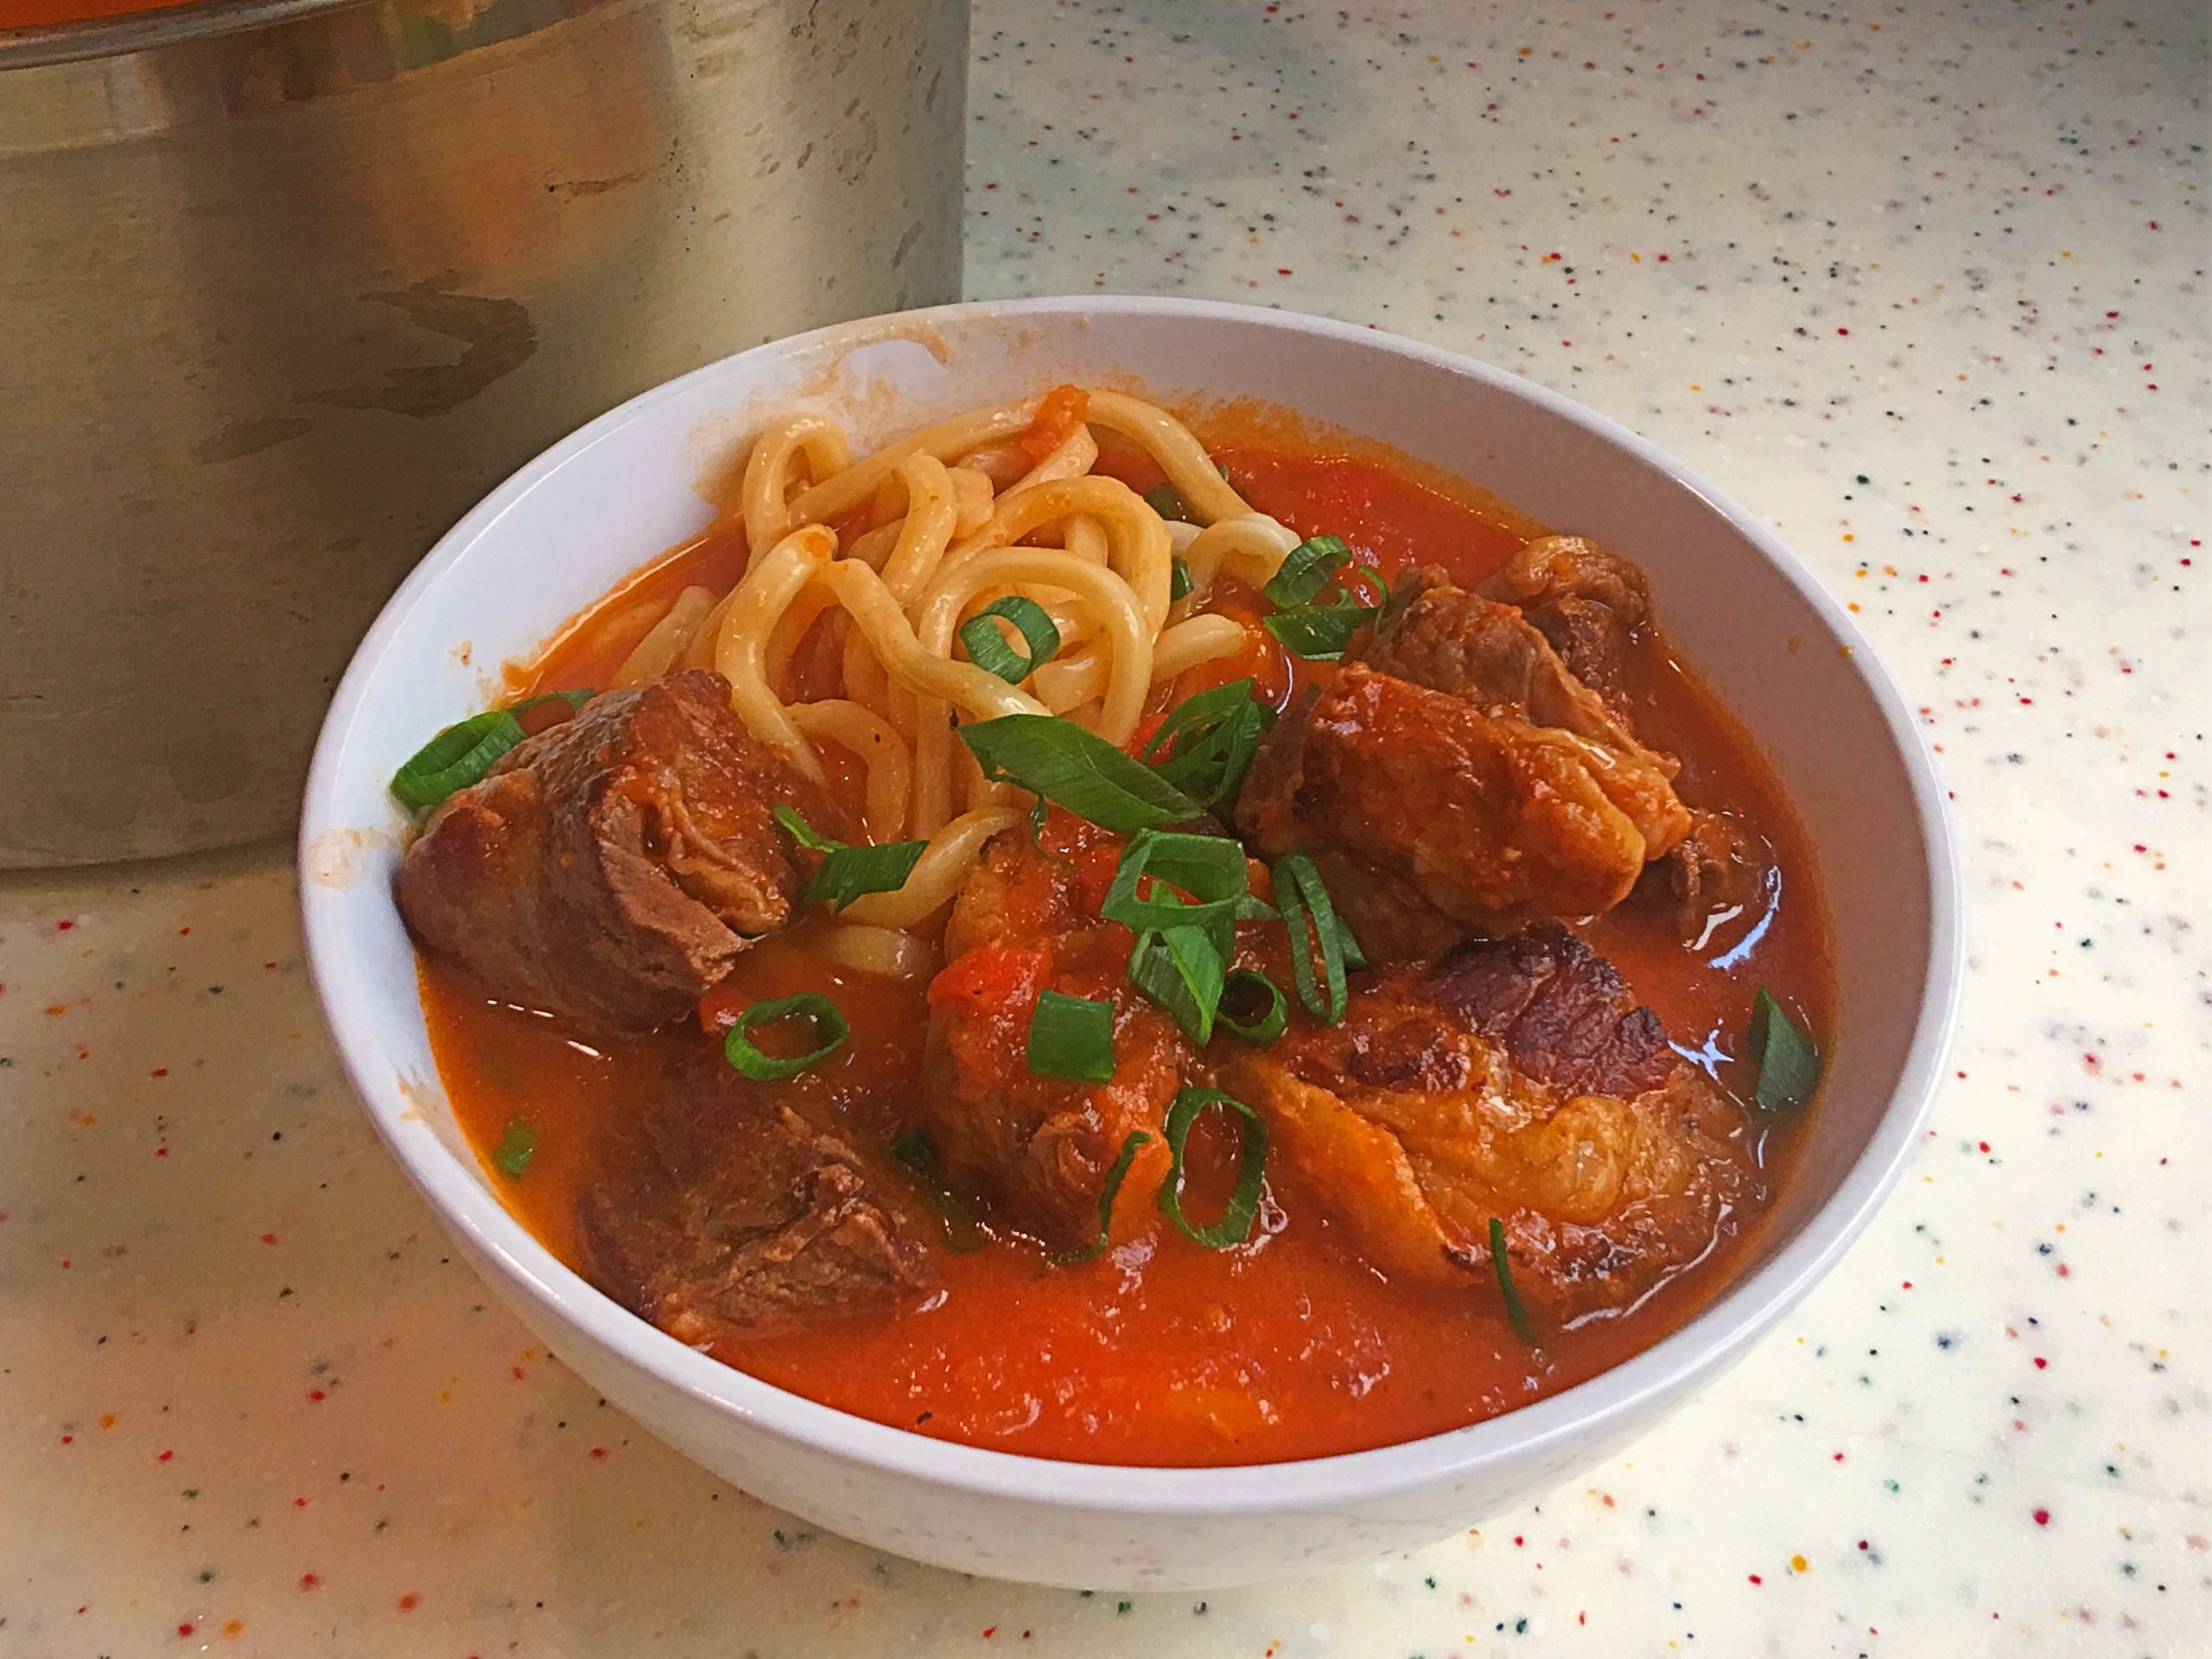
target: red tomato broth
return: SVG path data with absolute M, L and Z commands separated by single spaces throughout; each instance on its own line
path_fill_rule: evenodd
M 1053 1268 L 1019 1243 L 936 1256 L 939 1287 L 912 1305 L 717 1347 L 718 1358 L 821 1403 L 940 1438 L 1034 1455 L 1127 1465 L 1209 1465 L 1284 1460 L 1389 1445 L 1479 1421 L 1582 1381 L 1649 1346 L 1713 1300 L 1753 1244 L 1758 1217 L 1747 1217 L 1705 1258 L 1624 1313 L 1544 1332 L 1533 1352 L 1514 1337 L 1496 1291 L 1483 1284 L 1453 1294 L 1395 1285 L 1367 1267 L 1305 1194 L 1271 1186 L 1252 1243 L 1219 1253 L 1192 1244 L 1147 1203 L 1135 1236 L 1096 1261 Z M 1785 874 L 1784 901 L 1745 958 L 1723 967 L 1682 947 L 1666 896 L 1644 892 L 1581 931 L 1725 1084 L 1745 1041 L 1753 989 L 1767 985 L 1827 1037 L 1827 934 L 1810 850 L 1770 772 L 1744 733 L 1659 640 L 1635 693 L 1649 740 L 1683 756 L 1687 798 L 1738 812 L 1765 834 Z M 713 1040 L 687 1024 L 594 1052 L 528 1012 L 475 1002 L 424 966 L 423 994 L 439 1068 L 467 1135 L 486 1159 L 516 1116 L 537 1131 L 537 1151 L 523 1179 L 491 1175 L 531 1231 L 571 1265 L 582 1265 L 575 1214 L 607 1137 L 621 1135 L 624 1098 L 652 1082 L 675 1046 Z M 1338 533 L 1383 575 L 1433 562 L 1471 584 L 1542 529 L 1471 487 L 1417 479 L 1402 459 L 1281 442 L 1216 444 L 1240 493 L 1303 533 Z M 731 1007 L 808 988 L 827 991 L 851 1023 L 851 1041 L 823 1067 L 855 1133 L 882 1145 L 912 1122 L 926 1021 L 925 980 L 906 984 L 852 973 L 810 957 L 804 925 L 751 950 L 710 1002 Z M 687 581 L 725 588 L 742 565 L 741 538 L 717 531 L 652 566 L 549 647 L 517 691 L 600 683 Z M 1188 1213 L 1202 1221 L 1217 1215 L 1229 1188 L 1235 1141 L 1210 1114 L 1191 1137 Z M 1292 663 L 1263 634 L 1250 657 L 1186 676 L 1178 696 L 1244 672 L 1301 678 L 1332 671 L 1328 664 Z M 1160 480 L 1147 458 L 1109 443 L 1099 465 L 1141 489 Z M 1769 1178 L 1787 1180 L 1794 1123 L 1764 1126 Z M 1224 607 L 1265 609 L 1231 586 Z

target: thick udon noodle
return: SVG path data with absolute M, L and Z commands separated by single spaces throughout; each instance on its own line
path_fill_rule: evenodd
M 1083 392 L 1081 416 L 1040 459 L 1021 444 L 1052 393 L 977 409 L 938 422 L 856 461 L 842 427 L 826 414 L 801 411 L 776 418 L 753 442 L 737 501 L 749 551 L 747 572 L 728 594 L 685 588 L 631 652 L 614 683 L 632 686 L 681 666 L 712 666 L 730 682 L 733 709 L 751 733 L 817 782 L 826 777 L 820 746 L 834 745 L 855 756 L 865 773 L 863 821 L 871 842 L 925 838 L 929 844 L 900 890 L 864 896 L 841 912 L 835 951 L 846 964 L 907 975 L 922 969 L 931 953 L 911 933 L 949 902 L 990 835 L 1020 820 L 1027 798 L 985 779 L 954 733 L 955 721 L 1019 713 L 1065 715 L 1118 746 L 1129 741 L 1154 691 L 1194 666 L 1244 648 L 1244 625 L 1204 610 L 1212 583 L 1226 572 L 1258 586 L 1273 575 L 1300 537 L 1237 495 L 1183 423 L 1159 407 L 1116 391 Z M 1061 635 L 1059 651 L 1017 686 L 967 660 L 958 632 L 981 609 L 1012 594 L 1040 605 Z M 1170 522 L 1121 480 L 1096 473 L 1096 426 L 1135 442 L 1160 466 L 1195 523 Z M 825 613 L 836 637 L 837 696 L 787 702 L 791 658 Z M 1179 556 L 1191 576 L 1188 592 L 1172 598 L 1173 562 Z

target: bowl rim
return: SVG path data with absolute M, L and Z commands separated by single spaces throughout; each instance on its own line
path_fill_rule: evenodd
M 302 880 L 302 914 L 309 966 L 327 1021 L 354 1090 L 402 1167 L 435 1210 L 516 1292 L 664 1384 L 719 1413 L 804 1447 L 896 1476 L 1052 1509 L 1136 1515 L 1223 1516 L 1355 1504 L 1468 1476 L 1637 1421 L 1648 1409 L 1741 1352 L 1807 1294 L 1865 1229 L 1920 1141 L 1954 1027 L 1962 971 L 1958 851 L 1945 789 L 1901 690 L 1847 613 L 1770 531 L 1698 475 L 1624 426 L 1545 387 L 1463 355 L 1364 326 L 1255 306 L 1200 300 L 1096 295 L 967 302 L 834 325 L 751 347 L 646 391 L 595 419 L 524 464 L 450 529 L 393 594 L 352 658 L 326 717 L 306 785 L 299 849 L 303 870 L 317 837 L 346 826 L 334 807 L 352 733 L 388 653 L 432 584 L 473 549 L 505 512 L 556 469 L 692 385 L 742 365 L 818 346 L 881 339 L 887 324 L 928 326 L 1147 315 L 1255 325 L 1351 344 L 1459 374 L 1572 423 L 1676 480 L 1729 521 L 1850 646 L 1852 664 L 1874 699 L 1907 777 L 1930 890 L 1924 989 L 1898 1080 L 1863 1150 L 1821 1205 L 1771 1259 L 1658 1342 L 1590 1378 L 1526 1406 L 1462 1427 L 1376 1448 L 1284 1462 L 1188 1467 L 1114 1465 L 1043 1458 L 931 1438 L 810 1401 L 684 1345 L 597 1290 L 536 1239 L 473 1170 L 435 1137 L 400 1133 L 407 1104 L 372 1038 L 369 975 L 345 938 L 345 894 Z

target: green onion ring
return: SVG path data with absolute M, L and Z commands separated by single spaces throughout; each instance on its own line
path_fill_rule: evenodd
M 1268 1140 L 1266 1126 L 1254 1109 L 1224 1092 L 1214 1089 L 1186 1088 L 1178 1093 L 1166 1116 L 1162 1130 L 1171 1152 L 1171 1168 L 1160 1190 L 1157 1201 L 1173 1224 L 1195 1243 L 1211 1249 L 1226 1249 L 1248 1242 L 1254 1225 L 1263 1183 Z M 1184 1215 L 1180 1202 L 1185 1145 L 1191 1128 L 1204 1110 L 1217 1104 L 1231 1109 L 1244 1119 L 1237 1182 L 1221 1218 L 1207 1227 L 1194 1226 Z
M 761 1082 L 779 1081 L 798 1075 L 830 1057 L 848 1042 L 850 1029 L 837 1006 L 821 992 L 805 991 L 785 998 L 753 1002 L 739 1014 L 725 1041 L 725 1056 L 729 1064 L 747 1077 Z M 768 1056 L 752 1043 L 748 1034 L 753 1028 L 791 1017 L 805 1017 L 825 1039 L 819 1047 L 805 1054 L 786 1059 Z
M 1061 642 L 1059 632 L 1046 611 L 1033 600 L 1019 595 L 1007 595 L 980 610 L 958 627 L 958 636 L 972 664 L 1010 683 L 1019 685 L 1038 668 L 1055 657 Z M 1004 619 L 1018 631 L 1028 650 L 1026 659 L 1007 643 L 992 619 Z
M 1285 1033 L 1288 1021 L 1288 1000 L 1283 989 L 1259 969 L 1238 969 L 1227 975 L 1221 1004 L 1217 1012 L 1217 1022 L 1248 1042 L 1262 1046 L 1272 1042 Z M 1268 1010 L 1255 1020 L 1243 1023 L 1227 1012 L 1228 994 L 1240 984 L 1261 987 L 1268 999 Z

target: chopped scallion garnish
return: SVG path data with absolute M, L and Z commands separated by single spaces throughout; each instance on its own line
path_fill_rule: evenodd
M 1802 1106 L 1811 1097 L 1821 1075 L 1821 1059 L 1811 1040 L 1772 995 L 1762 986 L 1756 993 L 1750 1031 L 1751 1048 L 1758 1070 L 1755 1099 L 1761 1109 L 1777 1113 Z
M 1128 976 L 1141 991 L 1166 1011 L 1187 1036 L 1202 1045 L 1210 1040 L 1225 979 L 1224 955 L 1206 928 L 1195 925 L 1176 925 L 1141 933 L 1128 964 Z
M 927 1134 L 918 1130 L 901 1135 L 891 1144 L 892 1155 L 910 1174 L 938 1213 L 944 1227 L 946 1249 L 957 1255 L 979 1249 L 987 1241 L 981 1224 L 971 1208 L 948 1185 L 940 1169 L 935 1145 Z
M 1120 1189 L 1139 1149 L 1149 1141 L 1150 1136 L 1143 1131 L 1132 1131 L 1125 1139 L 1104 1179 L 1098 1205 L 1099 1230 L 1096 1237 L 1089 1244 L 1076 1249 L 1055 1254 L 1049 1259 L 1058 1264 L 1072 1264 L 1090 1260 L 1103 1253 L 1110 1244 L 1112 1212 Z
M 804 848 L 825 855 L 801 894 L 802 902 L 823 902 L 840 912 L 862 895 L 900 889 L 928 845 L 925 839 L 874 845 L 850 845 L 818 832 L 798 810 L 780 803 L 772 810 L 776 819 Z
M 1171 1169 L 1158 1192 L 1158 1203 L 1173 1224 L 1195 1243 L 1211 1249 L 1230 1249 L 1248 1241 L 1255 1220 L 1263 1184 L 1268 1138 L 1264 1122 L 1250 1106 L 1218 1090 L 1187 1087 L 1178 1093 L 1164 1121 L 1163 1133 L 1171 1154 Z M 1183 1213 L 1180 1199 L 1185 1143 L 1191 1128 L 1204 1111 L 1212 1106 L 1223 1107 L 1243 1119 L 1237 1181 L 1221 1217 L 1209 1226 L 1194 1226 Z
M 1307 537 L 1291 550 L 1275 573 L 1262 587 L 1263 595 L 1280 609 L 1306 606 L 1317 597 L 1334 571 L 1351 560 L 1351 548 L 1342 538 L 1333 536 Z
M 1492 1263 L 1510 1320 L 1516 1335 L 1527 1345 L 1535 1349 L 1538 1344 L 1536 1335 L 1512 1276 L 1503 1224 L 1495 1216 L 1489 1221 L 1489 1242 Z
M 1353 635 L 1380 612 L 1380 605 L 1363 604 L 1346 591 L 1328 605 L 1309 604 L 1281 609 L 1262 618 L 1263 626 L 1294 655 L 1308 660 L 1334 660 L 1341 658 Z
M 1032 1073 L 1096 1084 L 1111 1083 L 1115 1074 L 1113 1052 L 1114 1006 L 1110 1001 L 1082 998 L 1048 989 L 1041 993 L 1030 1025 L 1026 1050 L 1027 1065 Z
M 1009 781 L 1106 829 L 1124 834 L 1185 822 L 1199 816 L 1202 808 L 1156 772 L 1070 719 L 1044 715 L 1015 714 L 959 727 L 959 735 L 991 781 Z
M 1058 628 L 1044 608 L 1033 600 L 1019 595 L 1005 596 L 982 609 L 958 627 L 958 636 L 972 663 L 1009 683 L 1019 684 L 1056 654 L 1062 641 Z M 1027 645 L 1027 657 L 1016 652 L 1002 635 L 994 619 L 1003 619 L 1015 628 Z
M 757 1081 L 776 1081 L 791 1077 L 822 1062 L 844 1046 L 849 1037 L 849 1027 L 836 1004 L 820 992 L 806 991 L 786 997 L 754 1002 L 740 1013 L 725 1041 L 725 1056 L 730 1065 L 746 1077 Z M 821 1040 L 817 1048 L 790 1058 L 769 1056 L 754 1045 L 749 1034 L 753 1029 L 790 1018 L 809 1020 Z
M 1171 485 L 1164 484 L 1144 493 L 1143 499 L 1161 518 L 1174 522 L 1192 522 L 1189 507 L 1181 494 Z
M 1221 1005 L 1217 1010 L 1217 1022 L 1244 1040 L 1257 1045 L 1269 1044 L 1286 1033 L 1288 1017 L 1287 998 L 1282 988 L 1262 971 L 1249 968 L 1235 969 L 1226 976 Z M 1232 1011 L 1238 1000 L 1237 992 L 1249 988 L 1265 1000 L 1261 1010 L 1250 1020 L 1239 1020 Z
M 499 759 L 530 735 L 519 717 L 524 711 L 556 700 L 565 701 L 578 709 L 596 693 L 586 688 L 536 696 L 506 708 L 485 711 L 444 728 L 406 761 L 395 774 L 389 787 L 396 798 L 412 810 L 423 811 L 439 804 L 453 792 L 480 781 Z
M 1140 931 L 1179 925 L 1207 926 L 1220 918 L 1249 914 L 1262 918 L 1272 913 L 1261 901 L 1249 895 L 1248 865 L 1242 845 L 1222 836 L 1148 830 L 1137 832 L 1124 849 L 1113 881 L 1100 906 L 1100 915 Z M 1196 903 L 1185 903 L 1170 895 L 1146 896 L 1143 884 L 1147 877 L 1190 894 Z
M 1205 809 L 1218 805 L 1235 795 L 1274 717 L 1273 710 L 1253 698 L 1255 682 L 1249 677 L 1224 683 L 1185 699 L 1168 713 L 1145 747 L 1142 758 L 1161 776 Z
M 511 1179 L 520 1179 L 533 1157 L 537 1138 L 533 1128 L 520 1117 L 510 1121 L 499 1144 L 492 1154 L 492 1162 Z
M 1178 556 L 1171 561 L 1170 601 L 1179 601 L 1187 596 L 1192 590 L 1194 584 L 1187 562 Z
M 1275 902 L 1288 930 L 1294 980 L 1301 1004 L 1325 1024 L 1334 1025 L 1343 1018 L 1347 1002 L 1346 969 L 1364 965 L 1364 957 L 1350 930 L 1337 913 L 1319 870 L 1307 855 L 1293 852 L 1271 867 Z M 1316 948 L 1321 957 L 1321 972 L 1317 979 L 1312 959 Z

